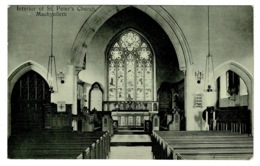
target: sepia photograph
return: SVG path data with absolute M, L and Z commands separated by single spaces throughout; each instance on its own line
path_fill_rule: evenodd
M 141 160 L 252 160 L 254 156 L 254 18 L 254 6 L 250 5 L 141 5 L 137 4 L 119 5 L 115 4 L 108 5 L 46 5 L 11 5 L 7 7 L 7 35 L 8 39 L 7 62 L 7 110 L 2 110 L 7 112 L 7 159 L 54 159 Z

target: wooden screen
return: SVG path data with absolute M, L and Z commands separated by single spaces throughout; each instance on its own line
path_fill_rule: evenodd
M 31 131 L 32 130 L 38 130 L 44 128 L 44 110 L 43 103 L 50 103 L 50 96 L 48 84 L 46 82 L 40 75 L 33 71 L 29 71 L 22 76 L 16 83 L 13 89 L 11 99 L 11 126 L 12 134 L 14 134 Z

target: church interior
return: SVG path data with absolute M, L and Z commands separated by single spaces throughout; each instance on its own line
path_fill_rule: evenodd
M 60 5 L 46 6 L 35 5 L 31 6 L 9 6 L 8 11 L 8 141 L 8 159 L 126 159 L 201 160 L 248 160 L 253 157 L 254 115 L 254 89 L 253 6 L 185 6 L 163 5 L 100 5 L 70 6 Z

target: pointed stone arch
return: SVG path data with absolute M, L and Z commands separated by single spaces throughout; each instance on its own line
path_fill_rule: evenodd
M 92 39 L 95 34 L 102 25 L 111 17 L 122 10 L 129 7 L 133 7 L 145 13 L 155 20 L 159 24 L 169 37 L 170 40 L 176 52 L 178 60 L 179 66 L 180 71 L 186 71 L 187 67 L 193 63 L 191 52 L 187 41 L 179 25 L 169 13 L 161 6 L 152 6 L 142 5 L 130 6 L 126 5 L 118 6 L 107 5 L 105 6 L 99 6 L 90 16 L 83 25 L 80 30 L 74 42 L 71 50 L 70 63 L 76 66 L 82 66 L 83 61 L 86 50 Z
M 22 75 L 31 70 L 35 71 L 36 72 L 42 76 L 45 80 L 47 83 L 47 71 L 44 67 L 39 64 L 35 62 L 30 60 L 30 61 L 25 62 L 19 66 L 14 69 L 11 73 L 8 78 L 8 87 L 9 93 L 11 93 L 13 88 L 13 87 L 17 81 Z
M 241 78 L 245 83 L 247 87 L 249 95 L 251 95 L 252 97 L 253 91 L 253 78 L 249 72 L 243 67 L 239 63 L 232 61 L 228 61 L 220 65 L 216 68 L 214 72 L 215 72 L 215 80 L 221 75 L 229 70 L 233 71 L 234 72 L 240 76 Z
M 247 87 L 248 93 L 248 109 L 251 110 L 251 124 L 252 134 L 254 130 L 254 110 L 253 106 L 254 96 L 254 84 L 253 86 L 254 81 L 252 75 L 240 64 L 234 61 L 228 61 L 220 65 L 214 70 L 215 74 L 215 82 L 219 76 L 220 77 L 223 73 L 225 73 L 229 70 L 233 71 L 234 72 L 238 75 L 240 76 L 240 77 L 245 83 Z
M 8 78 L 8 136 L 10 136 L 11 132 L 11 97 L 14 86 L 16 83 L 20 78 L 22 76 L 29 71 L 33 70 L 34 71 L 40 75 L 46 82 L 48 82 L 46 76 L 47 78 L 47 71 L 44 67 L 37 63 L 33 61 L 27 61 L 20 65 L 12 71 Z

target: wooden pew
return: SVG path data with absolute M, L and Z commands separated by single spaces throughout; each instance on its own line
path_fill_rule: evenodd
M 197 140 L 193 137 L 192 135 L 190 139 L 187 138 L 181 139 L 176 138 L 172 140 L 173 144 L 171 146 L 171 140 L 169 137 L 168 139 L 163 137 L 165 139 L 162 141 L 160 141 L 160 144 L 164 146 L 164 149 L 166 146 L 170 146 L 174 147 L 175 153 L 178 149 L 176 148 L 184 148 L 181 146 L 184 146 L 186 151 L 187 148 L 188 150 L 187 143 L 194 144 L 198 144 L 194 146 L 198 147 L 197 148 L 202 146 L 204 145 L 204 147 L 209 145 L 205 145 L 205 144 L 199 145 L 202 143 L 207 143 L 205 142 L 206 140 L 208 144 L 210 143 L 213 144 L 212 148 L 218 148 L 219 146 L 219 144 L 217 146 L 215 141 L 211 141 L 216 139 L 212 139 L 212 136 L 208 138 L 210 139 L 204 138 L 208 136 L 204 136 L 203 139 L 201 138 Z M 221 143 L 223 143 L 223 141 L 226 141 L 226 143 L 230 143 L 230 136 L 229 136 L 227 140 L 227 138 L 223 138 L 222 140 L 217 139 L 218 142 Z M 240 139 L 235 142 L 237 142 L 242 143 L 240 142 L 245 140 L 242 137 L 242 140 Z M 175 148 L 176 144 L 177 144 L 180 146 Z M 164 141 L 167 143 L 163 144 L 163 142 Z M 211 148 L 212 147 L 205 147 L 207 148 Z M 190 147 L 193 148 L 194 150 L 194 147 Z M 234 143 L 234 141 L 231 142 Z M 168 151 L 170 150 L 168 149 L 167 149 Z M 205 149 L 201 150 L 204 151 L 204 150 Z M 252 150 L 252 145 L 251 147 Z M 252 144 L 252 142 L 250 143 Z M 182 152 L 183 154 L 183 151 Z
M 53 134 L 47 133 L 41 133 L 21 136 L 13 136 L 9 139 L 8 144 L 8 158 L 26 158 L 31 159 L 35 158 L 36 159 L 40 158 L 59 159 L 69 159 L 73 158 L 84 159 L 104 159 L 107 157 L 110 150 L 110 135 L 106 132 L 99 132 L 95 133 L 57 133 Z
M 152 150 L 154 155 L 156 159 L 250 159 L 253 154 L 253 138 L 246 135 L 240 135 L 232 133 L 222 132 L 164 132 L 158 131 L 160 132 L 153 132 L 152 139 L 153 143 Z
M 48 144 L 44 144 L 44 146 L 35 145 L 31 144 L 29 148 L 27 147 L 21 147 L 15 150 L 12 150 L 12 153 L 11 158 L 24 158 L 33 159 L 37 158 L 50 159 L 55 159 L 57 156 L 57 159 L 76 158 L 85 151 L 86 147 L 91 147 L 92 153 L 90 152 L 91 153 L 89 158 L 94 159 L 99 158 L 99 155 L 97 155 L 98 151 L 94 148 L 96 148 L 96 144 L 92 141 L 88 143 L 90 144 L 79 144 L 76 146 L 73 144 L 69 144 L 68 146 L 64 146 L 63 144 L 58 145 Z M 85 156 L 87 155 L 89 154 L 85 154 Z
M 184 142 L 186 141 L 176 143 L 176 141 L 173 142 L 175 143 L 169 142 L 167 142 L 169 147 L 173 147 L 174 152 L 179 154 L 185 159 L 195 159 L 194 157 L 196 156 L 196 159 L 214 159 L 218 158 L 219 159 L 224 159 L 228 158 L 232 159 L 236 156 L 237 159 L 239 155 L 241 160 L 242 159 L 248 159 L 251 157 L 247 157 L 253 154 L 253 144 L 249 142 L 244 141 L 243 143 L 239 142 L 234 142 L 230 141 L 225 143 L 219 142 L 215 142 L 199 143 L 201 142 L 192 143 L 192 140 L 190 143 Z

